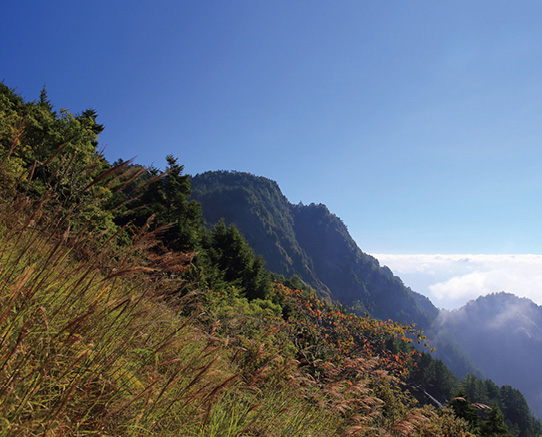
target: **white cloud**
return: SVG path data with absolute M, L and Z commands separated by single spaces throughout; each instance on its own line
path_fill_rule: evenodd
M 444 255 L 440 254 L 432 255 L 427 254 L 405 255 L 373 254 L 382 265 L 386 265 L 397 275 L 401 277 L 406 285 L 430 298 L 436 306 L 449 309 L 460 307 L 469 300 L 489 293 L 505 291 L 530 299 L 542 306 L 542 255 L 478 255 L 466 254 Z

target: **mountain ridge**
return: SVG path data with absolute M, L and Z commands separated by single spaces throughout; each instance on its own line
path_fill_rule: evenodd
M 346 225 L 323 204 L 291 204 L 283 194 L 275 181 L 243 172 L 218 171 L 199 174 L 191 178 L 192 198 L 201 204 L 203 215 L 207 223 L 212 224 L 223 218 L 227 224 L 235 224 L 242 233 L 256 253 L 265 259 L 267 269 L 287 277 L 296 275 L 325 296 L 333 295 L 342 304 L 352 308 L 359 314 L 368 313 L 375 317 L 384 319 L 391 318 L 406 324 L 415 324 L 422 329 L 427 329 L 439 311 L 427 298 L 405 286 L 399 277 L 395 276 L 389 268 L 381 266 L 376 258 L 361 251 L 348 232 Z M 378 291 L 386 288 L 386 299 Z
M 198 202 L 189 201 L 190 179 L 172 155 L 165 157 L 168 165 L 164 173 L 119 160 L 111 166 L 98 151 L 97 135 L 103 128 L 94 122 L 96 113 L 87 110 L 80 116 L 56 115 L 43 90 L 39 102 L 25 102 L 0 83 L 0 107 L 9 117 L 0 117 L 2 138 L 0 239 L 2 243 L 3 302 L 7 304 L 2 325 L 2 359 L 2 398 L 3 424 L 9 434 L 28 435 L 46 429 L 54 433 L 103 433 L 120 436 L 142 430 L 151 435 L 254 434 L 337 435 L 364 428 L 387 434 L 415 430 L 420 435 L 471 435 L 466 428 L 488 435 L 489 428 L 527 429 L 520 436 L 533 437 L 541 432 L 542 425 L 531 418 L 523 396 L 516 390 L 505 390 L 509 397 L 486 397 L 505 413 L 499 417 L 467 416 L 463 405 L 440 406 L 456 400 L 457 381 L 442 362 L 412 348 L 409 333 L 423 339 L 423 334 L 395 322 L 354 316 L 342 306 L 324 302 L 302 283 L 289 279 L 292 289 L 263 268 L 263 259 L 256 257 L 239 230 L 220 221 L 211 231 L 204 228 Z M 283 221 L 297 227 L 295 215 L 277 216 L 251 191 L 237 186 L 236 193 L 254 223 L 270 224 L 275 217 L 279 222 L 257 231 L 287 248 L 293 245 L 309 270 L 324 260 L 315 260 L 290 236 L 276 233 Z M 350 246 L 345 225 L 320 204 L 321 221 L 316 228 L 326 230 L 327 223 L 343 245 Z M 284 202 L 276 208 L 290 214 L 290 205 L 271 183 L 265 195 Z M 378 279 L 395 278 L 389 269 L 381 268 Z M 424 398 L 419 409 L 420 394 L 439 405 L 438 414 Z M 517 405 L 524 406 L 518 417 L 513 414 Z M 67 143 L 74 154 L 64 154 Z M 481 402 L 474 392 L 470 402 Z M 295 264 L 293 259 L 284 259 L 285 265 Z M 418 396 L 412 395 L 410 388 L 418 388 Z M 493 395 L 502 389 L 491 385 Z

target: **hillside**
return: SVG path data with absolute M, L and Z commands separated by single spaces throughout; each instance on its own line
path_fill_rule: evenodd
M 0 83 L 0 433 L 4 436 L 66 435 L 75 436 L 332 436 L 489 436 L 518 429 L 520 437 L 533 437 L 542 427 L 531 418 L 521 393 L 489 384 L 493 392 L 512 396 L 486 397 L 488 405 L 477 411 L 478 392 L 461 393 L 462 387 L 476 387 L 485 383 L 475 378 L 458 382 L 442 362 L 413 347 L 413 340 L 425 341 L 424 333 L 400 322 L 355 315 L 342 306 L 319 298 L 313 290 L 295 278 L 287 280 L 264 269 L 262 259 L 256 256 L 238 229 L 221 222 L 209 229 L 203 226 L 200 204 L 190 199 L 190 178 L 173 156 L 166 157 L 166 172 L 121 161 L 110 164 L 98 150 L 98 135 L 103 129 L 90 109 L 74 116 L 64 109 L 57 113 L 43 90 L 38 101 L 28 102 Z M 346 229 L 338 219 L 319 214 L 328 210 L 319 206 L 317 229 L 331 229 L 344 237 Z M 315 264 L 325 262 L 309 252 L 298 256 Z M 299 225 L 293 215 L 292 229 Z
M 434 356 L 442 360 L 455 375 L 461 379 L 472 373 L 479 378 L 489 377 L 503 384 L 508 384 L 530 393 L 534 389 L 517 375 L 531 375 L 534 369 L 519 369 L 515 377 L 502 378 L 514 368 L 509 366 L 517 357 L 531 353 L 532 348 L 538 348 L 534 333 L 530 334 L 529 341 L 517 341 L 489 330 L 485 331 L 478 324 L 488 317 L 477 317 L 454 324 L 453 314 L 449 316 L 449 324 L 444 323 L 446 313 L 440 314 L 428 299 L 406 287 L 387 267 L 381 267 L 376 259 L 362 252 L 350 236 L 344 223 L 323 205 L 294 205 L 288 202 L 275 181 L 245 173 L 220 171 L 196 175 L 192 180 L 192 198 L 201 203 L 204 218 L 210 226 L 223 217 L 227 224 L 235 224 L 255 251 L 264 258 L 268 269 L 285 276 L 296 275 L 321 293 L 360 313 L 367 312 L 376 318 L 397 320 L 406 323 L 414 323 L 426 332 L 436 350 Z M 537 397 L 531 393 L 528 399 L 537 415 L 541 416 Z M 530 379 L 536 388 L 542 386 L 537 380 Z M 527 335 L 525 328 L 512 329 Z M 485 335 L 473 335 L 473 332 L 485 332 Z M 524 360 L 525 365 L 537 362 Z M 509 358 L 500 359 L 504 355 Z
M 208 224 L 214 224 L 223 217 L 227 224 L 234 224 L 242 233 L 256 253 L 265 259 L 267 269 L 287 277 L 296 275 L 325 296 L 331 296 L 344 305 L 355 309 L 360 314 L 367 312 L 373 316 L 385 320 L 389 318 L 408 324 L 415 323 L 422 329 L 427 329 L 439 312 L 428 299 L 404 286 L 401 280 L 386 267 L 381 267 L 375 258 L 361 251 L 351 237 L 344 223 L 323 205 L 294 205 L 288 202 L 275 181 L 245 173 L 224 171 L 199 174 L 192 178 L 192 198 L 202 205 L 203 216 Z
M 510 385 L 519 389 L 525 396 L 537 416 L 542 418 L 542 374 L 539 369 L 542 358 L 542 308 L 529 299 L 519 298 L 509 293 L 500 292 L 481 297 L 469 302 L 458 310 L 442 312 L 436 321 L 436 326 L 447 335 L 453 335 L 470 354 L 483 373 L 498 384 Z

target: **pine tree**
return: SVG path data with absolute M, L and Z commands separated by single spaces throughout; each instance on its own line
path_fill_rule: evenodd
M 470 430 L 474 433 L 478 432 L 479 426 L 479 420 L 478 411 L 470 402 L 469 396 L 465 392 L 461 391 L 451 400 L 450 404 L 454 411 L 457 416 L 466 420 L 470 425 Z
M 128 194 L 138 196 L 130 205 L 133 212 L 120 219 L 119 222 L 132 221 L 136 226 L 140 227 L 154 214 L 154 219 L 151 224 L 152 229 L 164 226 L 169 226 L 159 237 L 167 248 L 177 251 L 192 251 L 198 248 L 202 226 L 201 209 L 199 203 L 188 200 L 191 193 L 190 186 L 190 175 L 183 175 L 184 167 L 177 163 L 177 159 L 169 154 L 166 158 L 168 164 L 164 176 L 160 177 L 160 170 L 151 167 L 140 182 L 141 188 L 135 187 L 134 193 Z
M 496 437 L 508 435 L 508 427 L 506 426 L 504 416 L 501 410 L 495 405 L 489 412 L 487 416 L 487 420 L 483 422 L 480 428 L 480 436 L 492 436 Z
M 254 253 L 243 236 L 234 225 L 226 226 L 224 220 L 220 220 L 214 227 L 205 245 L 205 250 L 203 255 L 207 260 L 208 265 L 217 267 L 222 280 L 241 289 L 248 299 L 265 298 L 271 290 L 271 278 L 264 268 L 264 260 L 260 257 L 255 257 Z

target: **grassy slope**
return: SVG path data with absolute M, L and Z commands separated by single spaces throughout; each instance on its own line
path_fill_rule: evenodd
M 311 297 L 283 288 L 282 303 L 291 313 L 289 323 L 281 317 L 277 306 L 265 301 L 248 302 L 230 290 L 199 293 L 193 289 L 182 299 L 167 297 L 183 283 L 162 271 L 167 262 L 148 261 L 134 254 L 150 244 L 144 235 L 133 246 L 117 251 L 107 245 L 90 249 L 94 236 L 66 232 L 59 217 L 49 217 L 28 200 L 10 200 L 2 203 L 0 238 L 0 435 L 158 435 L 215 436 L 254 435 L 284 436 L 377 435 L 388 432 L 394 435 L 429 435 L 436 430 L 460 430 L 464 427 L 444 410 L 439 416 L 429 409 L 422 410 L 410 405 L 412 401 L 380 357 L 353 353 L 355 348 L 345 342 L 344 332 L 326 342 L 335 332 L 333 322 L 348 323 L 331 308 Z M 318 353 L 326 353 L 329 361 L 317 360 Z M 343 340 L 344 346 L 332 349 Z M 304 363 L 294 359 L 302 355 Z
M 334 433 L 327 419 L 329 413 L 298 400 L 299 396 L 287 388 L 272 395 L 252 390 L 241 378 L 240 367 L 235 364 L 236 347 L 225 347 L 226 341 L 204 332 L 190 318 L 178 316 L 175 310 L 184 302 L 163 303 L 164 293 L 178 284 L 150 273 L 149 267 L 123 262 L 111 263 L 110 258 L 129 259 L 129 253 L 113 253 L 106 247 L 88 257 L 81 257 L 91 237 L 56 235 L 57 220 L 36 220 L 37 210 L 30 216 L 23 209 L 31 210 L 36 205 L 5 203 L 1 207 L 0 258 L 0 399 L 1 435 L 84 435 L 97 432 L 103 435 L 194 435 L 236 435 L 242 430 L 274 427 L 273 435 L 300 435 L 308 430 L 315 435 L 329 435 Z M 257 407 L 264 400 L 265 408 Z

